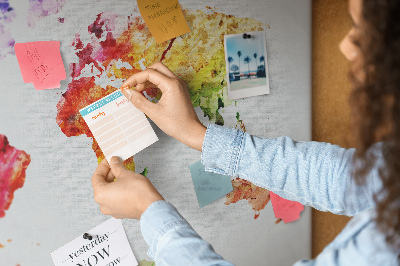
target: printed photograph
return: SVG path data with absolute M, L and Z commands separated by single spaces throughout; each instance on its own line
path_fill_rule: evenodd
M 249 32 L 231 35 L 225 35 L 225 48 L 226 64 L 228 80 L 228 90 L 232 99 L 236 98 L 240 98 L 270 93 L 269 92 L 266 50 L 265 31 L 260 31 L 256 32 Z M 234 93 L 242 90 L 246 90 L 251 89 L 247 94 L 243 91 L 240 93 Z

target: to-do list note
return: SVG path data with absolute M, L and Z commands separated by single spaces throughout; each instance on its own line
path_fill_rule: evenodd
M 93 135 L 100 147 L 108 162 L 112 156 L 117 156 L 125 160 L 157 141 L 158 139 L 149 122 L 143 113 L 132 104 L 129 101 L 119 90 L 109 95 L 80 110 L 82 116 L 89 127 Z

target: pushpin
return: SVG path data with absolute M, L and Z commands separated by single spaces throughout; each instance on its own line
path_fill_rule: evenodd
M 93 237 L 89 234 L 88 233 L 84 233 L 83 236 L 84 239 L 92 240 Z
M 250 40 L 251 36 L 252 35 L 244 33 L 243 36 L 244 39 L 248 39 L 249 38 Z

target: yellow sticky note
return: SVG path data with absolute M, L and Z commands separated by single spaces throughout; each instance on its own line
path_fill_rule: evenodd
M 191 31 L 184 17 L 178 0 L 137 0 L 138 7 L 141 14 L 152 35 L 153 35 L 157 43 L 161 43 L 165 41 L 169 40 L 175 37 L 188 33 Z

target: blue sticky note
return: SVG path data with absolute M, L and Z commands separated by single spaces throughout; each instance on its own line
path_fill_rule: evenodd
M 200 208 L 201 208 L 207 205 L 234 190 L 233 189 L 230 177 L 223 175 L 205 171 L 205 167 L 201 164 L 201 160 L 189 166 L 196 194 L 199 204 Z

